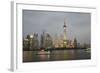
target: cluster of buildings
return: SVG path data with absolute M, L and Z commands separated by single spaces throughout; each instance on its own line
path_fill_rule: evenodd
M 33 50 L 35 47 L 36 49 L 40 47 L 39 46 L 38 35 L 39 34 L 35 33 L 32 35 L 26 35 L 28 36 L 24 39 L 23 40 L 23 49 L 26 50 Z
M 25 39 L 23 39 L 23 46 L 24 50 L 28 50 L 39 49 L 54 48 L 77 48 L 77 43 L 78 45 L 77 40 L 75 37 L 73 40 L 69 40 L 67 36 L 67 28 L 66 23 L 64 20 L 63 31 L 63 35 L 58 36 L 53 38 L 49 33 L 45 32 L 42 33 L 39 41 L 39 37 L 37 33 L 34 33 L 30 35 L 27 35 Z
M 63 31 L 63 35 L 57 36 L 54 38 L 53 43 L 53 44 L 55 48 L 60 48 L 58 47 L 63 48 L 76 48 L 78 43 L 77 44 L 77 39 L 75 38 L 72 40 L 68 39 L 67 34 L 67 29 L 66 22 L 64 20 Z

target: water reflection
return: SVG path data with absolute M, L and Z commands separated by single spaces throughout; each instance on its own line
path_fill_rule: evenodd
M 46 51 L 23 51 L 23 62 L 32 62 L 45 61 L 53 61 L 66 60 L 73 60 L 86 59 L 90 59 L 91 57 L 91 53 L 89 52 L 85 52 L 87 51 L 83 49 L 80 49 L 76 50 L 60 50 Z

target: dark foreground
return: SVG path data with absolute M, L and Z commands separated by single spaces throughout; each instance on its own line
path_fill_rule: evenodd
M 70 50 L 58 50 L 46 51 L 40 50 L 42 51 L 23 51 L 23 62 L 35 62 L 48 61 L 57 61 L 70 60 L 80 60 L 91 59 L 91 55 L 90 51 L 89 51 L 85 49 L 72 49 Z

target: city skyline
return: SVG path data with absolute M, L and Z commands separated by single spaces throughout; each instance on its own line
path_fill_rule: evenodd
M 63 29 L 64 21 L 66 22 L 67 30 L 67 39 L 72 39 L 77 38 L 78 42 L 82 44 L 85 43 L 91 44 L 90 43 L 91 36 L 90 38 L 91 32 L 90 33 L 91 29 L 90 31 L 91 27 L 90 29 L 91 25 L 91 21 L 90 20 L 91 18 L 89 13 L 84 13 L 68 12 L 58 12 L 42 11 L 27 10 L 23 10 L 23 36 L 25 39 L 26 35 L 30 34 L 34 33 L 32 32 L 38 33 L 39 37 L 40 39 L 40 37 L 43 32 L 44 31 L 45 31 L 51 35 L 53 37 L 55 37 L 55 35 L 59 35 L 58 36 L 63 34 Z

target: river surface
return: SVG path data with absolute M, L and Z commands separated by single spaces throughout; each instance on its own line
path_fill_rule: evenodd
M 35 62 L 48 61 L 57 61 L 70 60 L 80 60 L 91 59 L 91 53 L 89 52 L 85 49 L 79 49 L 75 50 L 71 49 L 73 50 L 60 50 L 46 51 L 23 51 L 23 62 Z

